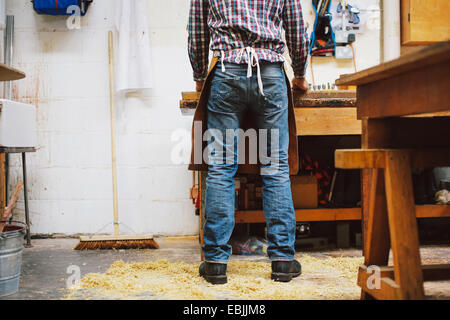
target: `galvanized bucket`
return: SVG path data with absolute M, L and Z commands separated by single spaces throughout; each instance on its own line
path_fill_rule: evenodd
M 16 225 L 19 224 L 23 224 L 20 222 L 13 222 L 14 224 L 7 225 L 2 233 L 0 233 L 0 297 L 13 294 L 18 291 L 21 271 L 23 242 L 26 226 Z

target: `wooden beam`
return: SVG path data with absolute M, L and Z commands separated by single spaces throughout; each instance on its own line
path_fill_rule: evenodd
M 424 299 L 423 276 L 422 276 L 417 223 L 414 200 L 413 188 L 409 153 L 404 151 L 388 151 L 386 154 L 385 185 L 390 235 L 393 258 L 395 281 L 401 287 L 398 291 L 401 299 Z
M 375 169 L 371 177 L 371 186 L 369 198 L 369 212 L 367 234 L 364 250 L 365 264 L 368 265 L 387 265 L 389 258 L 390 242 L 388 217 L 383 170 L 379 169 Z
M 444 281 L 450 279 L 450 264 L 437 264 L 435 265 L 422 265 L 422 272 L 424 281 Z M 387 277 L 393 279 L 394 277 L 394 266 L 380 266 L 380 277 Z
M 450 165 L 450 148 L 444 148 L 440 149 L 423 149 L 417 150 L 413 149 L 409 150 L 379 149 L 352 149 L 336 150 L 335 155 L 335 164 L 336 168 L 349 169 L 380 169 L 385 168 L 388 160 L 388 154 L 392 151 L 396 152 L 401 151 L 407 153 L 411 162 L 407 165 L 411 165 L 413 168 L 432 167 L 441 167 Z
M 382 80 L 360 85 L 357 92 L 357 98 L 358 118 L 377 118 L 430 113 L 445 111 L 450 110 L 450 76 L 450 60 L 439 64 L 432 65 L 419 69 L 415 69 L 406 73 L 399 74 Z
M 409 54 L 406 54 L 399 58 L 373 67 L 353 74 L 344 74 L 336 81 L 336 85 L 341 86 L 358 85 L 358 86 L 396 76 L 406 72 L 434 65 L 438 65 L 450 61 L 450 41 L 437 44 Z M 420 79 L 423 84 L 424 79 Z
M 339 208 L 335 209 L 325 208 L 319 208 L 317 209 L 295 209 L 296 217 L 296 221 L 300 222 L 323 221 L 338 221 L 357 220 L 361 219 L 361 208 Z M 265 223 L 265 219 L 263 210 L 243 210 L 241 211 L 236 211 L 235 218 L 236 223 Z
M 310 108 L 295 108 L 295 115 L 297 126 L 297 136 L 310 136 L 345 135 L 361 135 L 362 131 L 361 121 L 356 118 L 356 108 L 350 108 L 346 107 L 338 108 L 331 108 L 327 107 L 323 108 L 314 107 Z
M 296 221 L 301 222 L 326 221 L 338 221 L 361 220 L 361 208 L 319 208 L 317 209 L 296 209 Z M 450 217 L 450 206 L 442 205 L 416 205 L 416 214 L 417 218 L 435 218 Z M 236 223 L 265 223 L 265 219 L 263 209 L 257 210 L 240 210 L 235 212 L 235 219 Z
M 359 267 L 357 283 L 362 289 L 365 292 L 369 294 L 373 297 L 380 300 L 397 300 L 401 299 L 399 291 L 400 288 L 398 284 L 395 283 L 395 281 L 388 277 L 380 277 L 379 287 L 372 287 L 371 277 L 375 274 L 368 272 L 368 267 L 364 265 Z

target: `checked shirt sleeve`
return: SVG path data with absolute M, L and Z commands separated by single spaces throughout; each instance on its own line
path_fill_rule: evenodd
M 195 81 L 201 81 L 205 79 L 207 75 L 209 59 L 209 47 L 210 37 L 207 23 L 209 7 L 209 0 L 190 0 L 190 9 L 187 29 L 188 33 L 188 51 L 190 60 L 193 70 Z
M 304 76 L 306 71 L 307 60 L 309 49 L 309 39 L 305 29 L 301 5 L 299 0 L 285 0 L 285 5 L 283 11 L 283 26 L 286 32 L 286 40 L 292 62 L 292 65 L 295 77 L 300 78 Z

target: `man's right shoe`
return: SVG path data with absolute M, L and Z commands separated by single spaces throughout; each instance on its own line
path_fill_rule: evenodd
M 199 272 L 200 276 L 204 277 L 206 281 L 212 284 L 223 284 L 227 283 L 227 275 L 226 277 L 227 264 L 218 263 L 202 262 L 199 268 Z
M 301 274 L 301 265 L 296 259 L 291 261 L 272 261 L 272 270 L 271 279 L 278 282 L 288 282 L 292 280 L 292 278 L 297 277 Z

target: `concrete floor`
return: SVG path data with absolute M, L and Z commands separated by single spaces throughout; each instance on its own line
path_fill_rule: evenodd
M 198 241 L 166 241 L 162 239 L 157 240 L 161 248 L 157 250 L 116 250 L 94 251 L 76 251 L 71 249 L 78 243 L 78 239 L 46 239 L 32 241 L 33 247 L 24 249 L 21 280 L 19 292 L 11 296 L 0 298 L 0 300 L 17 299 L 62 299 L 66 293 L 66 281 L 74 272 L 67 269 L 71 266 L 79 266 L 82 276 L 88 273 L 101 273 L 108 269 L 113 262 L 120 260 L 127 262 L 155 261 L 161 259 L 166 259 L 172 262 L 198 263 L 200 259 L 200 251 Z M 424 263 L 450 263 L 450 246 L 434 246 L 421 248 L 421 255 Z M 443 281 L 439 282 L 425 282 L 425 287 L 427 298 L 436 299 L 450 299 L 450 281 Z M 344 250 L 336 250 L 308 252 L 309 255 L 317 257 L 344 256 L 361 256 L 361 251 L 357 249 L 346 249 Z M 253 257 L 232 256 L 232 259 L 268 260 L 257 256 Z

